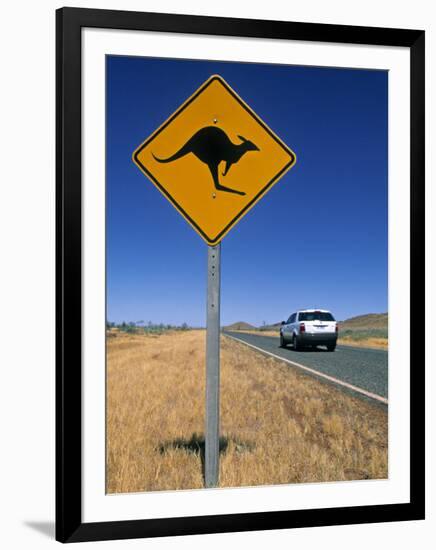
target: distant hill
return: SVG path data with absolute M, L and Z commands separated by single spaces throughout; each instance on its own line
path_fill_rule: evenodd
M 388 313 L 381 313 L 377 314 L 369 314 L 361 315 L 350 318 L 343 321 L 339 322 L 339 328 L 342 330 L 360 330 L 379 329 L 383 329 L 387 330 L 388 326 Z
M 223 327 L 224 329 L 229 330 L 256 330 L 256 327 L 248 323 L 242 321 L 240 322 L 236 322 L 230 325 Z

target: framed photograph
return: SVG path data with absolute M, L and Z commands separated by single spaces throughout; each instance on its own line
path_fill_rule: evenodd
M 68 8 L 57 10 L 57 406 L 56 539 L 68 542 L 424 519 L 424 31 Z

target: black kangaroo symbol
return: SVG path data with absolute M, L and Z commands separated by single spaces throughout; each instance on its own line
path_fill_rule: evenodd
M 255 144 L 241 136 L 237 137 L 243 142 L 239 144 L 234 144 L 222 129 L 212 126 L 202 128 L 198 131 L 174 154 L 168 158 L 164 159 L 159 158 L 152 154 L 156 161 L 163 163 L 168 163 L 176 160 L 192 152 L 197 158 L 208 166 L 216 189 L 240 195 L 244 195 L 247 193 L 221 185 L 219 181 L 218 172 L 218 166 L 222 161 L 226 161 L 223 177 L 227 174 L 232 164 L 237 163 L 244 154 L 249 151 L 260 151 Z

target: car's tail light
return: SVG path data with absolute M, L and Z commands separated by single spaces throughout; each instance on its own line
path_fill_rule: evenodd
M 338 325 L 336 322 L 335 329 L 336 333 L 338 333 Z
M 305 333 L 306 330 L 305 325 L 304 323 L 300 323 L 300 333 Z

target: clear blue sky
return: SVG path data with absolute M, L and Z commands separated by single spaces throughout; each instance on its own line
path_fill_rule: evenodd
M 220 74 L 297 155 L 297 163 L 231 231 L 222 241 L 222 325 L 242 320 L 258 325 L 283 320 L 296 309 L 315 306 L 330 309 L 339 320 L 363 313 L 387 311 L 387 72 L 379 71 L 108 56 L 107 61 L 107 284 L 108 320 L 117 322 L 138 320 L 199 326 L 205 325 L 206 271 L 207 245 L 132 162 L 131 153 L 212 74 Z

